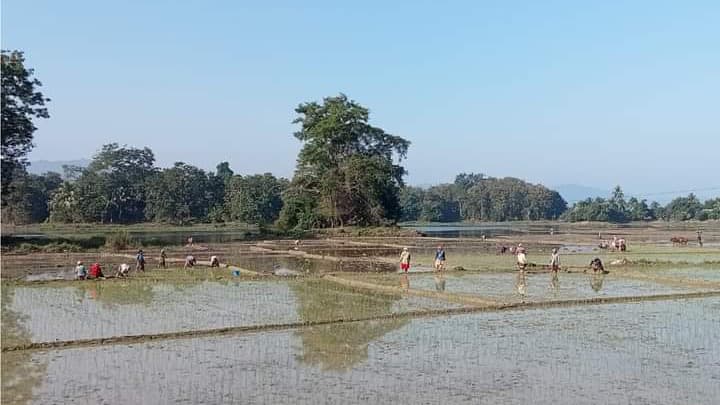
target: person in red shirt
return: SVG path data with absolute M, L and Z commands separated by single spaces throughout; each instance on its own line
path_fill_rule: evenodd
M 101 267 L 99 263 L 93 263 L 90 268 L 89 274 L 89 278 L 104 278 L 104 275 L 102 271 Z

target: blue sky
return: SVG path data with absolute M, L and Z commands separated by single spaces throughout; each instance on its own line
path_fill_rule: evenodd
M 450 181 L 458 171 L 481 172 L 495 176 L 513 176 L 550 185 L 573 183 L 606 188 L 618 183 L 635 194 L 720 186 L 720 1 L 418 1 L 396 2 L 84 1 L 3 0 L 2 5 L 2 48 L 24 50 L 51 101 L 51 119 L 40 123 L 31 160 L 67 160 L 90 156 L 105 142 L 152 147 L 161 167 L 181 160 L 209 169 L 226 159 L 238 173 L 270 172 L 290 177 L 300 145 L 293 137 L 293 108 L 299 103 L 342 92 L 371 109 L 371 123 L 413 141 L 406 164 L 411 185 Z

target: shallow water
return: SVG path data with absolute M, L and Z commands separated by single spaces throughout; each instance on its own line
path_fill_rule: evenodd
M 4 366 L 16 356 L 25 355 L 34 372 L 21 393 L 33 390 L 35 403 L 270 403 L 432 403 L 593 404 L 598 403 L 713 404 L 720 395 L 720 298 L 697 299 L 484 313 L 439 318 L 371 322 L 244 335 L 26 353 L 3 355 Z
M 527 301 L 528 302 L 606 297 L 637 296 L 688 292 L 696 290 L 675 286 L 669 286 L 647 281 L 625 279 L 612 275 L 560 273 L 554 281 L 550 273 L 526 274 L 524 279 L 517 273 L 508 273 L 450 274 L 452 275 L 420 274 L 409 277 L 410 288 L 417 289 L 443 291 L 453 293 L 471 294 L 507 302 Z M 399 285 L 401 277 L 397 276 Z
M 292 281 L 257 281 L 181 283 L 174 284 L 131 282 L 110 282 L 103 284 L 82 283 L 77 286 L 62 286 L 3 287 L 3 306 L 27 333 L 29 342 L 45 342 L 59 340 L 71 340 L 130 335 L 151 334 L 242 326 L 250 326 L 339 319 L 353 319 L 364 316 L 373 316 L 417 310 L 458 307 L 451 303 L 414 297 L 382 296 L 363 294 L 320 280 Z
M 648 270 L 646 273 L 665 277 L 673 277 L 683 279 L 698 280 L 720 282 L 720 268 L 696 267 L 694 268 L 682 268 L 663 270 L 665 269 L 657 270 Z

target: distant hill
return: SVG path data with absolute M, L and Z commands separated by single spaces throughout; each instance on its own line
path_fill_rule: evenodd
M 608 198 L 612 191 L 597 188 L 574 184 L 566 184 L 564 185 L 559 185 L 551 188 L 555 190 L 571 205 L 576 202 L 591 198 L 599 197 Z
M 56 172 L 62 174 L 63 172 L 62 166 L 67 165 L 71 165 L 83 167 L 87 167 L 91 161 L 88 159 L 77 159 L 79 160 L 59 161 L 51 161 L 45 160 L 31 161 L 27 169 L 29 173 L 36 174 L 42 174 L 51 171 Z

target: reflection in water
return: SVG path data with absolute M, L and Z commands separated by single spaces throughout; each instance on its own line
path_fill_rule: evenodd
M 409 290 L 410 289 L 410 285 L 409 278 L 407 274 L 402 274 L 400 277 L 400 287 L 405 290 Z
M 554 271 L 551 271 L 550 289 L 551 288 L 556 293 L 559 289 L 559 279 L 558 272 Z
M 407 324 L 410 320 L 396 320 L 327 325 L 301 329 L 296 332 L 302 342 L 302 353 L 297 356 L 299 361 L 316 366 L 324 370 L 347 370 L 368 358 L 368 347 L 369 343 Z M 301 321 L 315 321 L 335 319 L 355 319 L 390 314 L 394 304 L 401 296 L 378 295 L 356 292 L 358 291 L 321 280 L 306 280 L 305 282 L 293 284 L 292 287 L 299 301 L 298 314 Z
M 525 272 L 526 271 L 519 271 L 517 274 L 516 283 L 516 287 L 517 293 L 521 296 L 523 300 L 527 297 L 527 276 Z
M 135 304 L 148 305 L 152 303 L 155 296 L 152 285 L 153 284 L 140 282 L 130 282 L 126 284 L 114 282 L 112 283 L 95 282 L 91 283 L 79 283 L 77 286 L 78 295 L 92 299 L 108 305 L 131 305 Z M 180 290 L 185 289 L 176 283 L 176 288 Z
M 599 272 L 591 274 L 590 281 L 591 288 L 596 292 L 600 292 L 602 289 L 605 276 L 602 272 Z
M 31 351 L 4 352 L 1 357 L 0 373 L 2 397 L 3 403 L 24 404 L 31 403 L 34 389 L 40 386 L 46 375 L 47 365 L 46 361 L 33 360 Z M 2 288 L 2 323 L 1 327 L 3 347 L 27 344 L 31 342 L 30 333 L 21 323 L 22 317 L 10 308 L 13 300 L 14 288 L 6 286 Z
M 441 292 L 445 291 L 446 283 L 445 275 L 441 273 L 438 273 L 434 275 L 434 281 L 436 290 Z

